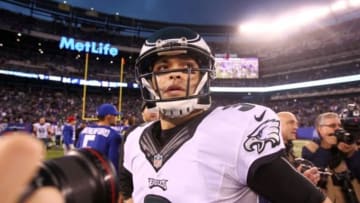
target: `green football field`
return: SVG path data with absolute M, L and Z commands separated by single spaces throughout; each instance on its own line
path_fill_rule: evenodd
M 301 151 L 303 146 L 308 142 L 310 141 L 308 140 L 294 140 L 293 142 L 294 146 L 294 150 L 296 157 L 301 157 Z
M 63 156 L 64 154 L 63 149 L 61 148 L 51 148 L 53 149 L 49 149 L 47 150 L 46 159 L 51 159 Z
M 47 149 L 47 154 L 46 159 L 50 159 L 59 157 L 63 156 L 64 153 L 62 148 L 53 148 L 48 150 Z M 296 140 L 292 143 L 294 143 L 294 151 L 296 156 L 299 157 L 301 156 L 301 149 L 303 145 L 307 142 L 309 141 L 307 140 Z

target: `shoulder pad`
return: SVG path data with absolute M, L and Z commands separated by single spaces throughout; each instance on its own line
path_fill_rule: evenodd
M 222 107 L 222 110 L 232 109 L 236 109 L 243 112 L 246 111 L 250 110 L 256 107 L 257 106 L 256 104 L 244 103 L 236 103 L 238 104 L 234 104 L 225 106 Z

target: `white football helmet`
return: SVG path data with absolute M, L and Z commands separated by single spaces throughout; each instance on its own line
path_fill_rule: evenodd
M 205 109 L 209 108 L 211 104 L 210 91 L 210 80 L 214 78 L 214 58 L 208 45 L 199 34 L 187 28 L 179 27 L 169 27 L 160 30 L 151 35 L 145 42 L 143 45 L 135 65 L 136 73 L 136 78 L 141 90 L 142 96 L 145 102 L 156 104 L 162 114 L 171 118 L 181 117 L 189 114 L 196 109 Z M 200 70 L 201 78 L 197 86 L 194 94 L 190 93 L 188 88 L 186 96 L 168 99 L 164 99 L 158 91 L 157 82 L 153 83 L 152 80 L 157 74 L 162 74 L 165 72 L 153 72 L 153 67 L 154 63 L 159 57 L 166 56 L 175 56 L 177 55 L 187 55 L 194 59 L 198 63 Z M 180 71 L 178 70 L 174 70 L 172 71 L 166 71 L 166 73 Z M 191 68 L 188 68 L 187 73 L 191 74 Z M 184 72 L 183 68 L 181 71 Z

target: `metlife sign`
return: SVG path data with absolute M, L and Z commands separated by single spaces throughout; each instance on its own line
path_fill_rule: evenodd
M 74 51 L 82 52 L 86 52 L 94 54 L 105 55 L 110 55 L 114 57 L 118 55 L 118 49 L 112 46 L 108 43 L 96 42 L 90 42 L 88 41 L 84 42 L 80 41 L 76 41 L 74 38 L 70 38 L 63 36 L 62 36 L 60 40 L 59 48 L 62 49 L 68 49 Z

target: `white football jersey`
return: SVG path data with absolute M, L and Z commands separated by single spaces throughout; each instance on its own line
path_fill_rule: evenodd
M 158 142 L 151 133 L 157 122 L 140 126 L 130 133 L 124 145 L 124 167 L 132 173 L 134 189 L 132 195 L 136 203 L 144 202 L 149 196 L 167 200 L 162 202 L 194 202 L 198 203 L 229 202 L 254 203 L 259 202 L 259 197 L 247 187 L 247 177 L 251 164 L 259 158 L 279 152 L 284 146 L 280 133 L 280 125 L 277 115 L 269 108 L 253 104 L 237 104 L 224 107 L 218 107 L 204 114 L 193 119 L 180 127 L 165 146 L 160 148 Z
M 42 138 L 47 138 L 49 137 L 49 133 L 48 131 L 51 126 L 51 124 L 46 122 L 42 126 L 40 123 L 36 123 L 32 126 L 35 128 L 36 137 L 41 139 Z
M 63 125 L 59 126 L 60 125 L 53 125 L 53 131 L 56 136 L 61 136 L 62 135 Z

